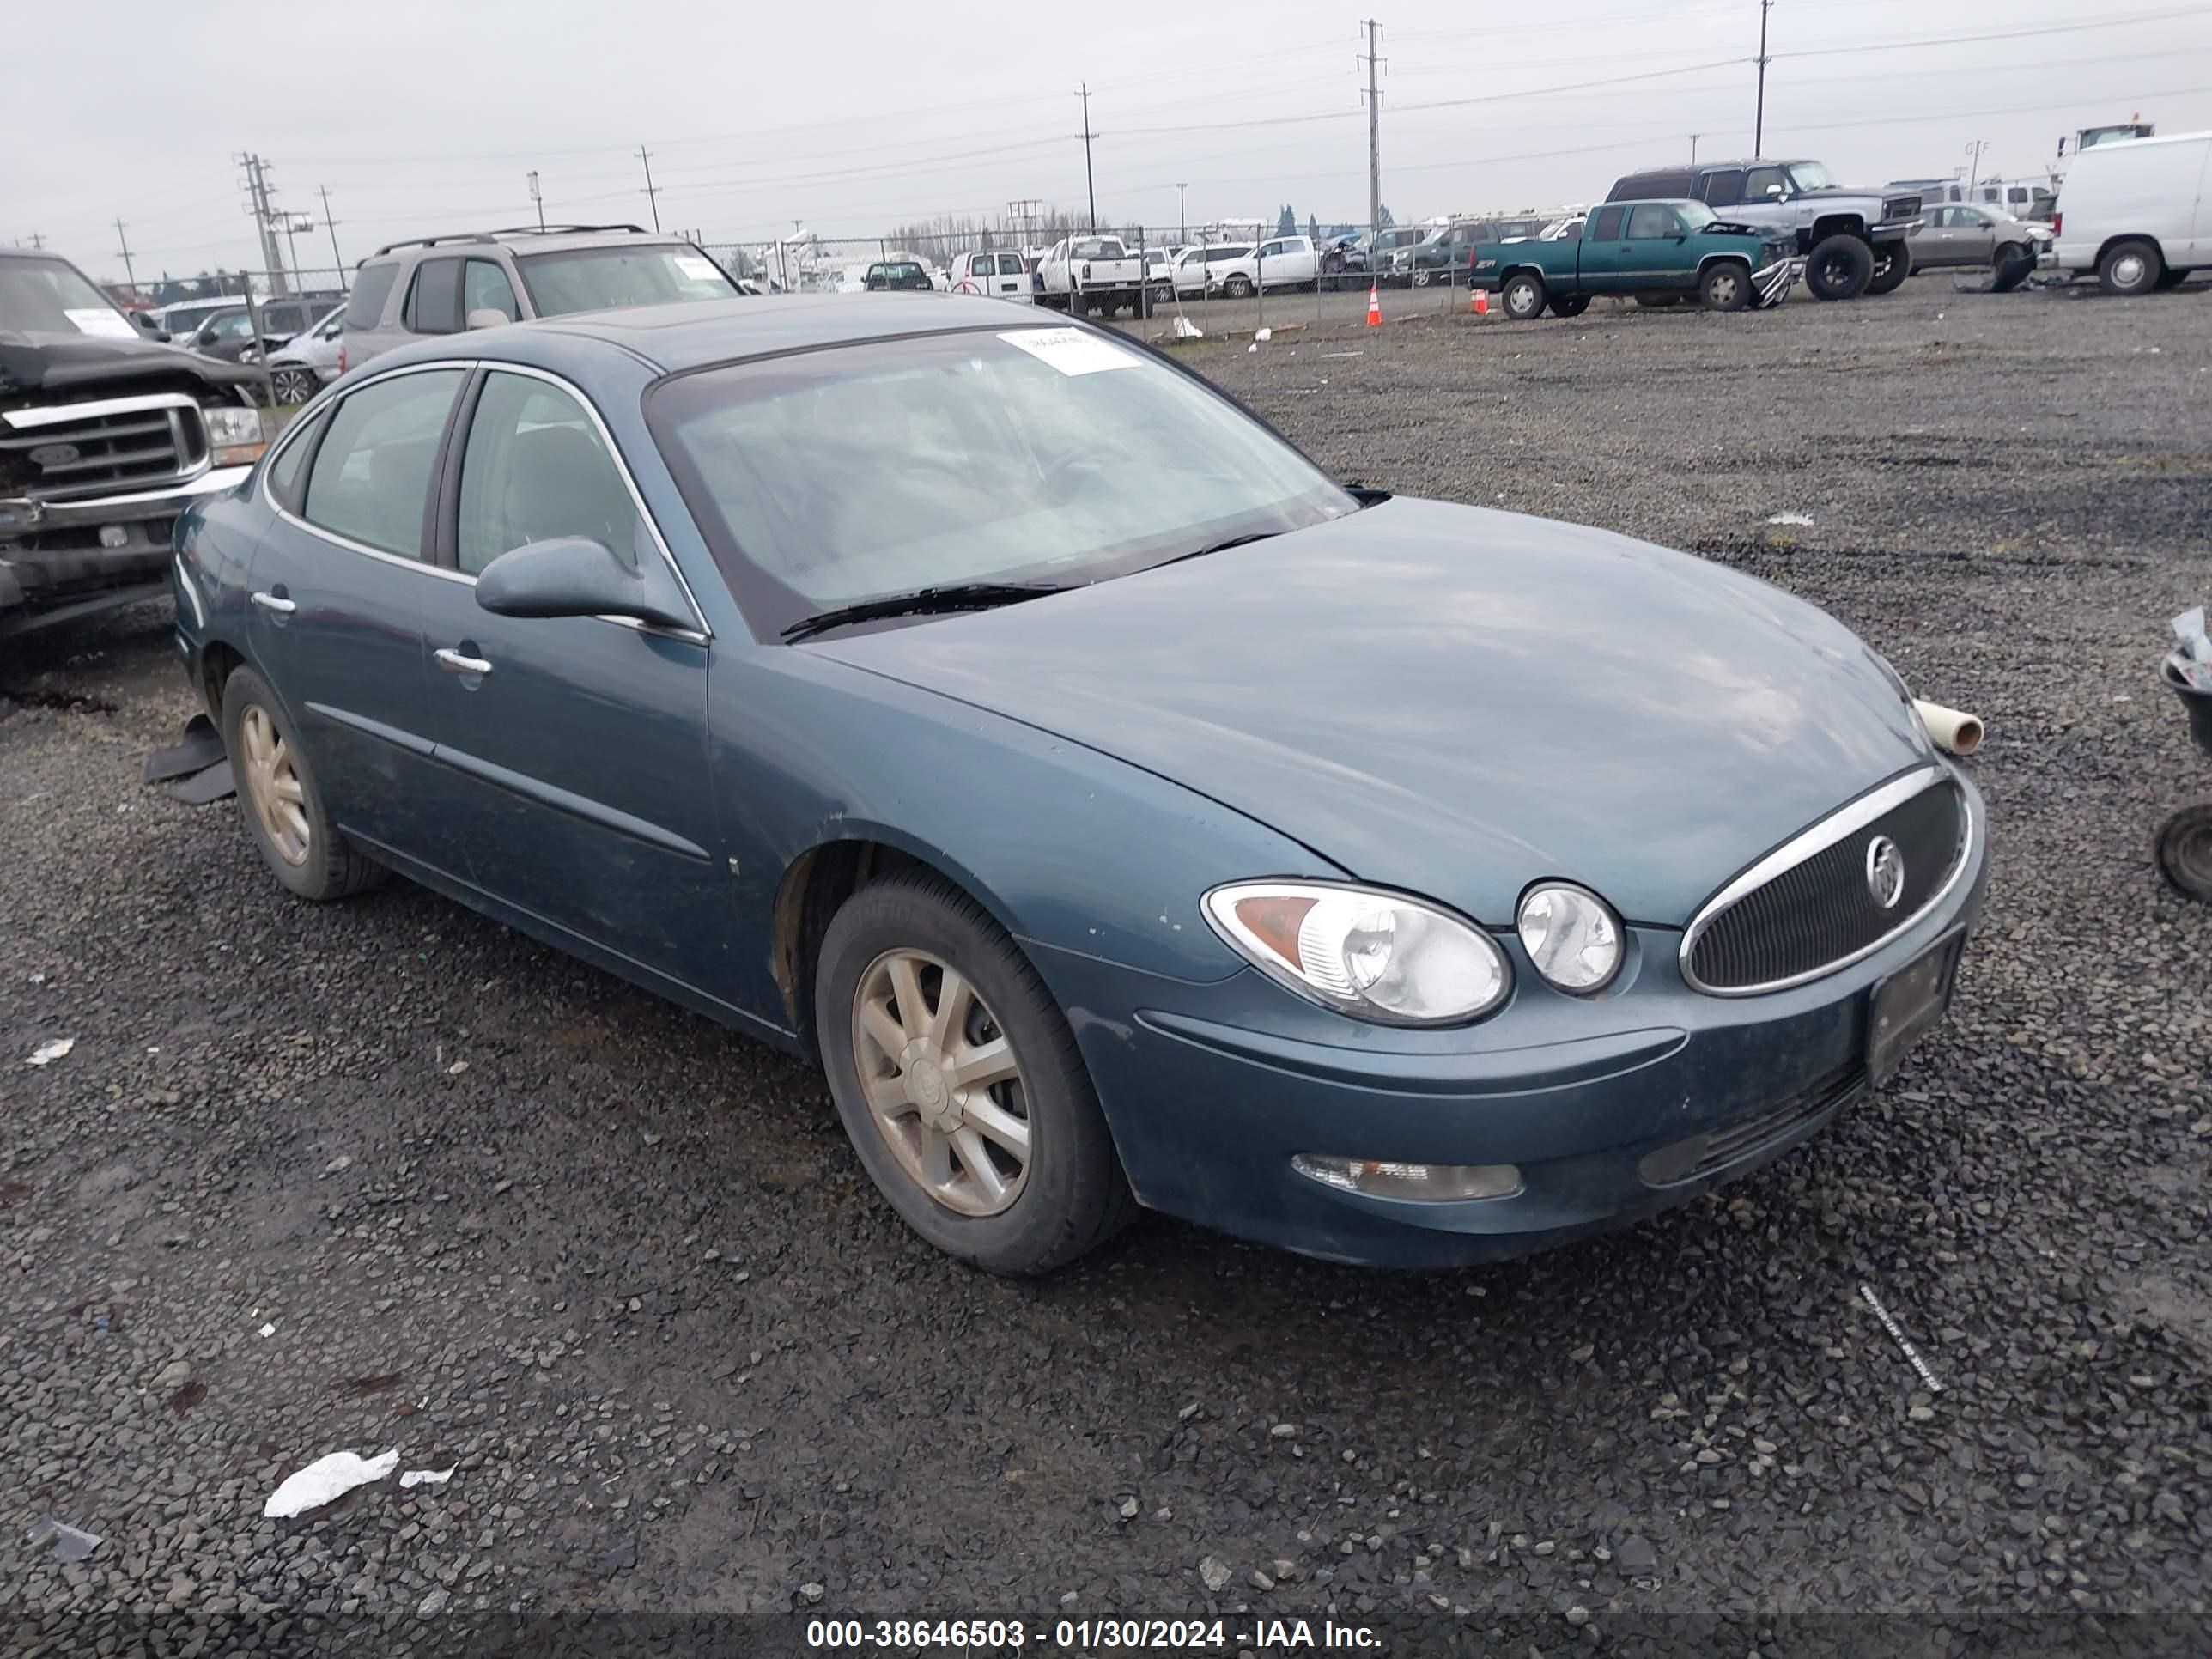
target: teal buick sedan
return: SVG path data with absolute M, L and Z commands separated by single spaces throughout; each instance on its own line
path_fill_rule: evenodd
M 292 895 L 334 901 L 394 872 L 760 1039 L 818 1059 L 860 1163 L 917 1235 L 993 1272 L 1047 1272 L 1103 1242 L 1140 1206 L 1322 1257 L 1388 1265 L 1451 1264 L 1523 1253 L 1674 1206 L 1804 1141 L 1879 1087 L 1942 1014 L 1984 884 L 1987 826 L 1977 792 L 1930 744 L 1888 665 L 1825 613 L 1725 568 L 1595 529 L 1346 487 L 1200 378 L 1119 335 L 985 299 L 890 294 L 700 302 L 460 333 L 378 357 L 321 393 L 236 492 L 192 509 L 175 542 L 179 640 L 262 862 Z

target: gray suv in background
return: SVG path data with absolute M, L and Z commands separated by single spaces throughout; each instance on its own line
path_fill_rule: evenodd
M 345 314 L 339 366 L 343 371 L 416 339 L 544 317 L 665 302 L 735 297 L 741 290 L 715 263 L 690 241 L 634 226 L 562 225 L 447 234 L 391 244 L 360 263 Z

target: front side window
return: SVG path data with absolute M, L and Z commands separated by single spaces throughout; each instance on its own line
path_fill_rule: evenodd
M 456 368 L 401 374 L 362 387 L 337 405 L 313 461 L 300 514 L 310 523 L 365 545 L 409 558 L 422 557 L 422 528 L 441 435 L 465 371 Z
M 900 338 L 720 368 L 668 381 L 648 399 L 648 421 L 750 623 L 764 638 L 828 608 L 929 586 L 975 581 L 1080 583 L 1120 575 L 1236 536 L 1293 530 L 1356 510 L 1356 504 L 1300 454 L 1217 393 L 1146 354 L 1075 329 L 1044 327 Z
M 640 517 L 620 471 L 586 410 L 567 390 L 532 377 L 495 372 L 486 380 L 471 424 L 462 461 L 457 546 L 459 569 L 475 575 L 501 554 L 533 542 L 575 537 L 598 542 L 635 569 Z
M 520 321 L 520 309 L 504 270 L 495 261 L 472 258 L 466 262 L 464 271 L 462 307 L 464 320 L 481 310 L 496 310 L 510 322 Z
M 1756 202 L 1770 198 L 1781 193 L 1785 187 L 1784 170 L 1778 167 L 1752 168 L 1747 175 L 1744 191 L 1746 201 Z
M 246 340 L 252 337 L 250 314 L 242 308 L 235 311 L 218 313 L 203 325 L 202 335 L 210 343 L 226 343 Z
M 1632 206 L 1629 215 L 1626 235 L 1629 240 L 1647 240 L 1672 237 L 1681 233 L 1681 222 L 1673 208 L 1661 204 L 1644 204 Z
M 351 294 L 344 310 L 347 326 L 363 331 L 374 329 L 380 322 L 386 303 L 398 276 L 399 266 L 398 260 L 366 263 L 357 270 Z
M 516 261 L 521 280 L 539 317 L 638 306 L 732 297 L 738 290 L 717 264 L 689 245 L 607 245 L 525 256 Z

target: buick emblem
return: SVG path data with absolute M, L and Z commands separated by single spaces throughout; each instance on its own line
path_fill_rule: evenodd
M 1866 879 L 1869 891 L 1879 907 L 1885 910 L 1894 908 L 1901 897 L 1905 882 L 1905 865 L 1901 850 L 1894 841 L 1885 836 L 1875 836 L 1868 843 L 1866 856 Z
M 78 447 L 71 443 L 58 442 L 33 448 L 28 452 L 28 459 L 43 468 L 64 465 L 80 459 L 81 452 Z

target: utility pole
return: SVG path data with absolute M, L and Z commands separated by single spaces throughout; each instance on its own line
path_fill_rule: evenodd
M 253 153 L 243 153 L 237 159 L 246 170 L 246 181 L 266 270 L 270 276 L 271 297 L 283 297 L 289 293 L 283 261 L 275 240 L 270 189 L 267 180 L 268 166 L 264 160 Z
M 539 228 L 542 233 L 546 228 L 543 206 L 538 170 L 532 169 L 526 173 L 530 195 L 536 210 Z
M 1181 245 L 1188 246 L 1187 205 L 1187 182 L 1179 182 L 1176 185 L 1178 191 L 1179 213 L 1179 238 Z
M 649 151 L 641 146 L 636 153 L 642 162 L 646 182 L 644 191 L 651 204 L 653 226 L 656 234 L 660 228 L 657 203 L 657 191 L 653 183 L 649 163 Z
M 325 223 L 331 240 L 338 285 L 342 288 L 346 287 L 343 273 L 345 269 L 335 233 L 337 222 L 331 215 L 326 187 L 318 186 L 318 192 L 325 210 Z
M 32 233 L 28 240 L 31 246 L 35 250 L 43 250 L 45 238 L 39 233 Z
M 1977 139 L 1967 143 L 1964 149 L 1971 160 L 1970 177 L 1967 184 L 1966 199 L 1972 200 L 1974 186 L 1978 183 L 1979 161 L 1989 147 L 1989 140 Z
M 1758 88 L 1753 150 L 1754 158 L 1763 154 L 1764 88 L 1766 71 L 1770 58 L 1767 50 L 1768 19 L 1773 0 L 1761 0 L 1761 18 L 1759 56 L 1756 60 L 1758 67 Z
M 1372 270 L 1375 238 L 1380 228 L 1379 100 L 1378 75 L 1380 62 L 1377 53 L 1379 22 L 1372 18 L 1365 21 L 1367 52 L 1363 57 L 1368 71 L 1367 99 L 1369 117 L 1370 208 L 1370 264 Z
M 1097 228 L 1095 181 L 1092 165 L 1092 142 L 1097 135 L 1091 129 L 1088 111 L 1088 89 L 1086 82 L 1082 84 L 1079 94 L 1083 107 L 1083 131 L 1079 136 L 1085 144 L 1089 227 L 1094 232 Z
M 1690 158 L 1692 167 L 1696 166 L 1698 144 L 1702 135 L 1695 132 L 1688 135 L 1690 144 Z
M 125 230 L 125 223 L 119 217 L 114 222 L 118 233 L 121 256 L 125 264 L 127 283 L 136 295 L 135 273 Z

